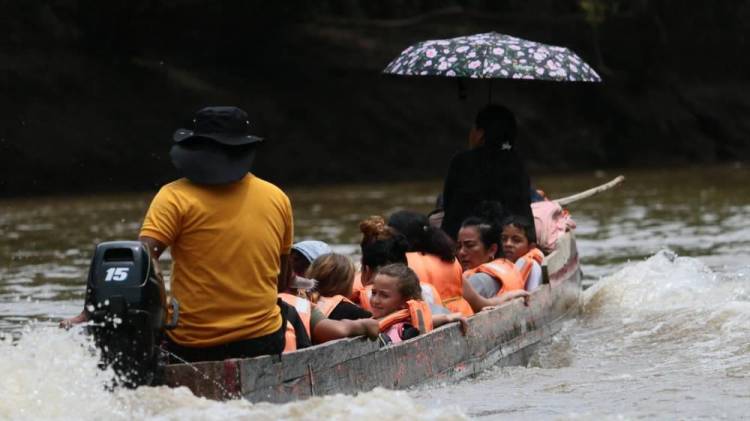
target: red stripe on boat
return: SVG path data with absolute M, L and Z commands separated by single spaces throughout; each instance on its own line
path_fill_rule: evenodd
M 224 361 L 224 392 L 228 395 L 224 399 L 229 399 L 236 398 L 240 396 L 241 389 L 239 373 L 239 365 L 237 360 L 231 359 Z

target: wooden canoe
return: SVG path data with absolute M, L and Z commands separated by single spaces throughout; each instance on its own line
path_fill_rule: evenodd
M 469 331 L 463 336 L 457 323 L 443 326 L 429 333 L 395 345 L 380 348 L 378 342 L 361 337 L 335 341 L 283 355 L 198 363 L 169 365 L 166 370 L 166 384 L 173 387 L 186 386 L 196 395 L 219 400 L 232 399 L 241 397 L 253 402 L 265 401 L 279 403 L 321 395 L 367 391 L 377 387 L 400 389 L 435 380 L 458 379 L 475 375 L 492 366 L 525 364 L 536 346 L 544 339 L 559 331 L 563 321 L 577 314 L 580 307 L 582 275 L 574 236 L 570 233 L 560 238 L 557 250 L 546 257 L 543 266 L 546 283 L 533 292 L 528 307 L 520 298 L 493 310 L 479 313 L 469 319 Z

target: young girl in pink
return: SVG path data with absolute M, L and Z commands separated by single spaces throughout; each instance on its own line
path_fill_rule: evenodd
M 373 317 L 380 322 L 381 338 L 386 343 L 397 343 L 415 337 L 421 333 L 425 333 L 444 324 L 458 321 L 462 323 L 462 329 L 466 330 L 466 318 L 460 313 L 456 313 L 436 315 L 431 314 L 429 305 L 422 300 L 422 290 L 416 274 L 406 264 L 398 263 L 384 266 L 378 269 L 373 281 L 372 295 L 370 299 Z

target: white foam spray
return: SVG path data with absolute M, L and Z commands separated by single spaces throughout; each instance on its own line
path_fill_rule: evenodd
M 14 341 L 7 337 L 0 344 L 0 419 L 89 420 L 123 420 L 140 419 L 163 420 L 232 420 L 255 419 L 306 420 L 359 420 L 454 420 L 467 418 L 457 407 L 424 407 L 406 393 L 381 389 L 352 396 L 339 395 L 315 398 L 283 405 L 263 403 L 254 404 L 241 400 L 218 402 L 194 396 L 187 388 L 141 387 L 135 390 L 119 389 L 112 392 L 105 390 L 115 377 L 111 370 L 101 370 L 98 366 L 98 357 L 89 338 L 76 329 L 65 331 L 54 328 L 30 325 L 26 327 L 18 340 Z

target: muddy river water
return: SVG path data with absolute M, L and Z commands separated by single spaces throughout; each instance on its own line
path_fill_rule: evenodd
M 628 180 L 620 188 L 571 205 L 587 288 L 583 313 L 539 349 L 528 366 L 490 369 L 477 378 L 446 384 L 429 384 L 403 393 L 379 389 L 356 396 L 333 396 L 284 405 L 254 404 L 241 401 L 214 402 L 194 397 L 188 390 L 146 387 L 135 390 L 104 391 L 112 373 L 96 369 L 96 359 L 86 350 L 85 339 L 75 331 L 62 331 L 53 327 L 60 318 L 77 313 L 81 308 L 88 266 L 95 243 L 107 240 L 134 239 L 153 193 L 0 200 L 0 333 L 0 419 L 294 419 L 461 419 L 465 418 L 556 419 L 733 419 L 749 417 L 750 403 L 750 182 L 750 169 L 737 164 L 719 168 L 695 168 L 624 172 Z M 422 182 L 381 185 L 354 185 L 287 189 L 294 206 L 296 239 L 321 239 L 333 245 L 336 251 L 357 255 L 357 222 L 372 213 L 386 215 L 400 208 L 429 211 L 439 190 L 439 183 Z M 535 176 L 534 182 L 554 198 L 573 193 L 615 177 L 615 172 Z

